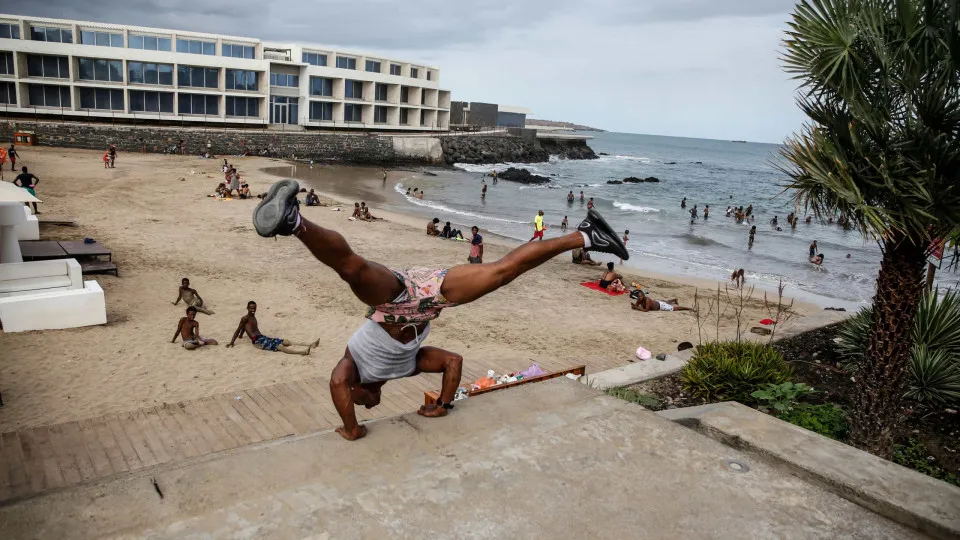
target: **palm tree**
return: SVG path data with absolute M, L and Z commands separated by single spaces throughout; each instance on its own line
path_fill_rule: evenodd
M 780 154 L 787 160 L 780 168 L 789 178 L 795 201 L 821 218 L 837 215 L 846 217 L 866 238 L 878 240 L 883 254 L 873 305 L 872 325 L 863 365 L 856 377 L 855 403 L 850 412 L 852 444 L 878 455 L 891 457 L 893 441 L 902 413 L 905 372 L 911 355 L 913 322 L 924 287 L 923 278 L 927 251 L 932 239 L 955 236 L 960 228 L 960 45 L 958 39 L 958 0 L 802 0 L 796 7 L 785 38 L 784 69 L 801 82 L 798 105 L 809 118 L 802 130 L 787 140 Z

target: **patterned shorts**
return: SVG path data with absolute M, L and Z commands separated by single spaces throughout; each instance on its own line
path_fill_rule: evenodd
M 276 352 L 278 351 L 278 347 L 282 345 L 284 340 L 281 338 L 272 338 L 261 335 L 253 342 L 254 346 L 263 350 Z

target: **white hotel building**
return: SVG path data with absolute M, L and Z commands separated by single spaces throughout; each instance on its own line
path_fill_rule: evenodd
M 257 39 L 172 30 L 53 19 L 0 15 L 0 109 L 7 117 L 56 118 L 258 127 L 377 130 L 406 131 L 447 131 L 450 124 L 450 91 L 439 89 L 439 70 L 433 66 L 319 46 L 268 43 Z

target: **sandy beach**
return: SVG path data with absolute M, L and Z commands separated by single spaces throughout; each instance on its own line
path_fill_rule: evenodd
M 362 324 L 365 308 L 331 270 L 317 262 L 295 238 L 264 239 L 255 234 L 250 218 L 257 199 L 219 201 L 207 197 L 222 178 L 221 160 L 151 154 L 120 154 L 115 169 L 104 170 L 98 151 L 29 147 L 22 149 L 20 161 L 39 177 L 40 219 L 77 221 L 78 227 L 41 227 L 41 239 L 77 239 L 90 236 L 112 249 L 121 277 L 96 277 L 106 293 L 108 324 L 100 327 L 0 335 L 0 388 L 7 406 L 0 408 L 0 431 L 80 419 L 257 386 L 328 374 L 342 355 L 348 337 Z M 629 309 L 629 296 L 611 297 L 577 285 L 600 277 L 599 269 L 572 265 L 566 253 L 497 292 L 467 306 L 447 310 L 435 323 L 428 344 L 463 353 L 469 372 L 520 370 L 535 362 L 554 367 L 585 363 L 589 374 L 633 361 L 638 345 L 657 353 L 675 351 L 678 341 L 698 342 L 696 317 L 691 313 L 642 313 Z M 424 236 L 424 219 L 372 211 L 387 220 L 372 223 L 348 221 L 352 201 L 335 191 L 336 183 L 315 186 L 329 197 L 350 203 L 339 213 L 332 206 L 303 208 L 304 217 L 341 232 L 359 254 L 392 267 L 447 267 L 466 262 L 469 245 Z M 188 277 L 216 315 L 197 315 L 202 336 L 218 339 L 222 345 L 191 352 L 170 341 L 185 306 L 172 306 L 181 277 Z M 233 350 L 226 348 L 249 299 L 257 302 L 261 330 L 268 335 L 306 342 L 320 338 L 321 345 L 307 358 L 259 351 L 244 337 Z M 672 280 L 660 276 L 628 275 L 626 281 L 637 281 L 657 299 L 678 297 L 682 305 L 692 305 L 697 285 L 703 293 L 716 295 L 716 283 Z M 230 158 L 255 193 L 263 193 L 276 178 L 260 170 L 284 164 L 271 158 Z M 339 182 L 380 182 L 380 169 L 318 165 Z M 768 316 L 759 291 L 748 303 L 743 319 L 753 324 Z M 488 237 L 485 260 L 492 261 L 511 248 Z M 729 311 L 720 325 L 720 337 L 732 336 L 736 324 Z M 821 312 L 819 307 L 797 302 L 793 310 L 801 317 Z M 415 173 L 391 170 L 388 183 Z M 706 322 L 704 331 L 714 338 L 715 322 Z

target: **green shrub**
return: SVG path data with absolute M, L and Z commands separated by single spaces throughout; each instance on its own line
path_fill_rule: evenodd
M 842 409 L 832 404 L 813 405 L 805 404 L 799 404 L 780 414 L 778 418 L 835 440 L 845 440 L 848 430 L 848 426 L 845 413 Z
M 954 485 L 960 486 L 960 481 L 955 474 L 945 471 L 927 459 L 929 453 L 925 446 L 917 440 L 911 438 L 906 445 L 895 445 L 893 460 L 896 463 L 932 477 L 943 480 Z
M 941 296 L 937 290 L 924 295 L 920 300 L 913 330 L 914 345 L 911 356 L 906 396 L 920 403 L 938 405 L 960 405 L 960 294 L 952 290 Z M 855 370 L 863 360 L 872 324 L 872 309 L 866 307 L 838 327 L 838 336 L 843 339 L 837 344 L 837 351 L 848 368 Z
M 605 389 L 606 394 L 641 406 L 648 409 L 657 410 L 661 409 L 661 401 L 655 396 L 637 392 L 632 389 L 621 387 Z
M 746 341 L 742 342 L 718 342 L 699 345 L 693 357 L 681 373 L 681 381 L 685 390 L 695 396 L 711 402 L 733 400 L 743 403 L 753 402 L 750 393 L 764 384 L 780 384 L 789 380 L 792 375 L 792 371 L 779 352 L 764 344 Z
M 762 404 L 760 408 L 767 412 L 771 407 L 780 414 L 790 410 L 795 406 L 797 400 L 801 397 L 815 392 L 815 390 L 803 383 L 784 382 L 780 384 L 765 384 L 758 390 L 751 393 L 752 397 Z

